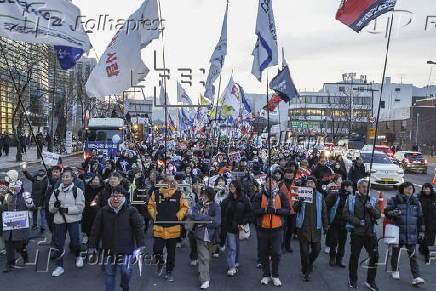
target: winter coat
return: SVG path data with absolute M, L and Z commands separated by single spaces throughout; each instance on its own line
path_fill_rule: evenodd
M 49 201 L 49 211 L 54 214 L 54 223 L 57 224 L 70 223 L 77 222 L 82 220 L 82 215 L 85 205 L 85 198 L 82 190 L 73 184 L 69 185 L 65 191 L 63 188 L 63 183 L 57 189 L 53 191 Z M 54 204 L 57 200 L 55 195 L 58 190 L 59 192 L 58 199 L 61 203 L 61 208 L 68 208 L 68 212 L 63 215 L 59 212 L 59 209 L 54 207 Z M 75 186 L 77 189 L 77 196 L 78 197 L 74 198 L 73 189 Z
M 141 247 L 145 247 L 144 221 L 136 209 L 125 202 L 117 214 L 109 205 L 108 205 L 99 210 L 94 221 L 89 242 L 89 248 L 98 248 L 101 240 L 103 250 L 109 250 L 111 254 L 117 254 L 128 255 L 132 254 L 135 248 Z
M 370 201 L 370 197 L 365 196 L 357 193 L 353 196 L 349 196 L 343 211 L 343 216 L 346 221 L 352 226 L 352 234 L 363 236 L 372 236 L 376 235 L 375 231 L 376 231 L 375 227 L 377 224 L 377 220 L 381 218 L 381 212 L 377 204 L 373 208 L 367 209 L 365 205 Z M 351 213 L 349 207 L 349 200 L 354 197 L 354 214 Z M 360 223 L 361 219 L 365 221 L 365 225 L 361 227 Z
M 422 222 L 423 214 L 421 204 L 416 196 L 407 196 L 403 194 L 398 194 L 389 201 L 385 211 L 386 216 L 392 220 L 395 225 L 399 226 L 399 238 L 400 244 L 418 244 L 418 236 L 419 232 L 424 232 L 425 228 Z M 401 215 L 394 215 L 393 210 L 398 209 L 401 211 Z
M 290 206 L 289 201 L 285 194 L 279 191 L 273 191 L 273 194 L 271 194 L 271 191 L 266 191 L 264 190 L 255 195 L 253 203 L 253 212 L 256 218 L 256 228 L 263 230 L 272 230 L 283 229 L 285 222 L 285 217 L 289 215 L 290 211 Z M 276 208 L 276 213 L 275 215 L 280 216 L 282 226 L 278 228 L 270 228 L 266 229 L 262 227 L 262 225 L 264 218 L 272 219 L 274 215 L 267 214 L 266 213 L 267 208 L 262 207 L 262 198 L 264 194 L 269 201 L 271 199 L 271 195 L 275 195 L 275 197 L 280 199 L 281 208 Z
M 85 206 L 83 214 L 82 223 L 82 228 L 83 232 L 89 235 L 91 231 L 92 225 L 96 215 L 99 209 L 98 204 L 98 200 L 101 199 L 100 195 L 104 188 L 103 184 L 101 186 L 96 188 L 92 187 L 88 184 L 87 186 L 86 184 L 85 201 Z M 96 205 L 91 206 L 91 203 L 96 200 L 97 201 Z
M 348 178 L 351 182 L 352 181 L 355 186 L 356 186 L 358 181 L 361 179 L 366 177 L 367 176 L 364 164 L 361 164 L 360 166 L 355 163 L 354 162 L 349 171 Z
M 250 202 L 246 195 L 241 193 L 235 200 L 231 194 L 222 202 L 221 207 L 221 222 L 223 231 L 235 234 L 239 232 L 238 225 L 244 225 L 250 223 L 251 207 Z
M 32 191 L 31 193 L 33 202 L 34 202 L 35 207 L 44 207 L 45 205 L 45 194 L 47 190 L 48 184 L 48 180 L 47 176 L 45 176 L 38 180 L 38 178 L 36 175 L 32 175 L 26 171 L 22 171 L 28 180 L 32 182 Z
M 8 211 L 27 211 L 33 208 L 33 205 L 27 205 L 23 196 L 23 189 L 20 192 L 14 195 L 10 193 L 6 194 L 5 198 L 2 204 L 0 204 L 0 215 L 3 215 L 3 212 Z M 28 240 L 30 236 L 30 226 L 29 228 L 13 230 L 3 230 L 2 236 L 5 241 L 19 241 Z M 32 222 L 30 221 L 31 217 L 29 211 L 29 227 Z M 8 195 L 12 195 L 11 200 L 9 200 L 10 196 Z M 2 223 L 3 226 L 3 220 Z
M 330 191 L 326 199 L 327 212 L 329 216 L 330 225 L 331 224 L 338 226 L 345 227 L 346 221 L 344 216 L 343 218 L 343 210 L 345 206 L 348 197 L 351 193 L 344 190 L 343 188 L 338 191 Z
M 436 235 L 436 193 L 434 192 L 428 196 L 421 193 L 419 199 L 421 203 L 423 214 L 423 222 L 425 226 L 425 237 L 423 243 L 432 247 L 435 243 Z
M 221 224 L 221 209 L 220 205 L 215 202 L 210 203 L 207 209 L 207 213 L 202 213 L 206 211 L 202 202 L 195 204 L 192 210 L 192 214 L 191 216 L 192 220 L 197 221 L 212 221 L 212 223 L 206 224 L 196 224 L 193 230 L 196 238 L 201 241 L 205 241 L 205 233 L 207 229 L 210 242 L 214 244 L 219 243 L 219 231 Z

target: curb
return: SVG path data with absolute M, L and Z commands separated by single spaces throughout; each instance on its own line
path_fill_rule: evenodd
M 31 165 L 41 164 L 42 166 L 41 160 L 37 160 L 39 161 L 20 162 L 19 164 L 14 164 L 7 166 L 2 167 L 2 170 L 18 168 L 21 167 L 22 162 L 23 163 L 26 163 L 27 166 L 33 166 Z M 83 155 L 83 151 L 79 151 L 81 152 L 72 153 L 72 154 L 62 155 L 59 157 L 63 158 L 66 158 Z

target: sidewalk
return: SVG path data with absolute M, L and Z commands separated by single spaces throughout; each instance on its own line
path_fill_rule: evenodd
M 37 151 L 36 146 L 31 146 L 33 147 L 27 148 L 27 152 L 22 154 L 22 162 L 17 163 L 16 160 L 16 154 L 17 150 L 16 147 L 10 147 L 9 155 L 7 156 L 4 155 L 4 152 L 2 152 L 2 156 L 0 158 L 0 171 L 5 171 L 5 170 L 21 166 L 24 163 L 28 164 L 27 165 L 31 164 L 35 164 L 40 162 L 40 159 L 37 159 Z M 77 155 L 81 153 L 82 152 L 76 152 L 78 153 L 73 153 L 69 155 L 62 155 L 62 157 L 67 157 Z M 44 147 L 44 152 L 46 149 L 46 147 Z

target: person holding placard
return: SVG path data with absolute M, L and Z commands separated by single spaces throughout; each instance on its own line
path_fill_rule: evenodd
M 303 279 L 303 280 L 307 282 L 311 281 L 311 274 L 313 271 L 313 264 L 319 255 L 321 248 L 321 230 L 324 229 L 324 233 L 326 233 L 328 229 L 328 222 L 326 206 L 323 195 L 316 190 L 317 186 L 317 181 L 315 177 L 311 176 L 306 179 L 306 187 L 312 188 L 313 194 L 312 203 L 307 202 L 302 200 L 298 201 L 293 205 L 297 216 L 296 221 L 297 232 L 300 242 L 300 251 Z
M 27 241 L 30 235 L 30 219 L 28 210 L 34 208 L 34 205 L 30 193 L 24 192 L 21 180 L 9 179 L 10 181 L 8 190 L 0 207 L 0 211 L 2 215 L 3 225 L 3 237 L 5 241 L 5 245 L 7 260 L 3 272 L 9 272 L 13 270 L 22 268 L 22 266 L 16 265 L 15 251 L 19 251 L 25 265 L 28 262 Z M 8 177 L 14 176 L 19 177 L 15 170 L 8 171 Z

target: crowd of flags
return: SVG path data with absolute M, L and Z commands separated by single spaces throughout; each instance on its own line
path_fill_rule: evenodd
M 58 57 L 61 68 L 66 70 L 72 68 L 84 53 L 88 53 L 92 46 L 87 34 L 77 20 L 80 15 L 80 9 L 69 0 L 45 0 L 45 7 L 51 11 L 69 11 L 61 15 L 60 26 L 52 27 L 49 20 L 41 19 L 35 11 L 24 12 L 19 1 L 3 1 L 0 5 L 0 14 L 8 16 L 0 18 L 0 36 L 14 40 L 52 45 Z M 243 88 L 231 76 L 221 96 L 217 93 L 214 84 L 221 75 L 228 47 L 227 38 L 228 29 L 227 22 L 229 7 L 227 3 L 221 30 L 221 34 L 210 59 L 210 66 L 204 92 L 199 99 L 199 104 L 208 107 L 189 108 L 178 108 L 178 127 L 174 121 L 174 116 L 169 116 L 169 127 L 172 132 L 188 130 L 201 133 L 211 118 L 222 119 L 233 125 L 238 126 L 254 118 L 256 114 L 245 96 Z M 119 29 L 111 40 L 96 66 L 91 73 L 86 85 L 87 94 L 92 97 L 103 97 L 120 93 L 136 85 L 147 77 L 149 70 L 141 58 L 141 50 L 145 48 L 154 40 L 159 38 L 161 29 L 143 28 L 128 30 L 128 26 Z M 257 38 L 252 54 L 253 60 L 251 72 L 258 81 L 262 83 L 262 74 L 267 68 L 279 65 L 278 33 L 275 23 L 272 0 L 258 0 L 258 7 L 255 34 Z M 335 18 L 358 33 L 371 21 L 395 8 L 396 0 L 342 0 Z M 267 111 L 275 110 L 280 102 L 288 102 L 299 95 L 291 76 L 290 70 L 283 53 L 282 67 L 269 83 L 269 88 L 274 92 L 263 109 Z M 139 19 L 160 19 L 158 4 L 157 0 L 144 0 L 142 4 L 129 18 L 127 22 Z M 177 102 L 186 105 L 193 105 L 192 100 L 179 82 L 177 88 Z M 162 84 L 158 101 L 158 105 L 171 105 L 164 85 Z M 31 24 L 37 22 L 38 26 L 32 31 Z

